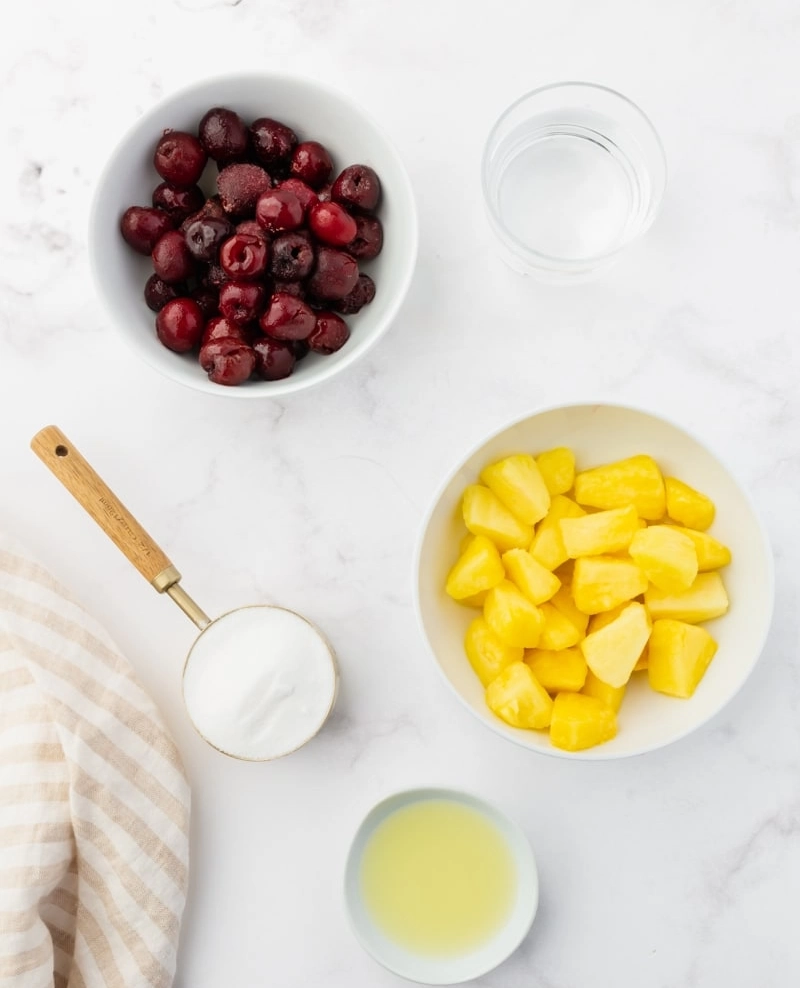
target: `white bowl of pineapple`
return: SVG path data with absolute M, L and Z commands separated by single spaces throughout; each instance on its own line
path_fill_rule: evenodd
M 645 411 L 609 404 L 583 404 L 543 410 L 502 429 L 471 452 L 443 484 L 426 519 L 417 552 L 416 608 L 430 650 L 447 683 L 469 710 L 495 732 L 529 749 L 579 759 L 617 758 L 648 752 L 684 737 L 717 714 L 742 686 L 759 657 L 771 622 L 774 593 L 773 560 L 767 534 L 751 500 L 720 460 L 686 431 Z

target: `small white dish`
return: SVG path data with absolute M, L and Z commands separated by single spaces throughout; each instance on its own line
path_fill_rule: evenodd
M 537 911 L 539 893 L 538 874 L 534 855 L 527 838 L 520 828 L 493 805 L 471 794 L 444 788 L 423 788 L 397 793 L 377 804 L 368 814 L 356 832 L 346 863 L 344 889 L 346 909 L 354 933 L 363 948 L 379 963 L 394 974 L 416 983 L 432 985 L 459 984 L 479 977 L 494 969 L 516 950 L 529 932 Z M 506 922 L 490 940 L 469 953 L 441 957 L 421 955 L 410 951 L 390 939 L 376 926 L 365 905 L 361 891 L 361 863 L 366 846 L 378 826 L 391 815 L 402 808 L 427 800 L 446 800 L 456 802 L 481 814 L 500 832 L 513 858 L 517 882 L 516 897 Z
M 415 561 L 414 594 L 418 619 L 436 665 L 454 694 L 487 728 L 528 749 L 569 759 L 598 761 L 647 753 L 679 740 L 714 717 L 740 691 L 760 656 L 770 627 L 774 601 L 774 565 L 768 534 L 751 499 L 725 465 L 696 438 L 666 419 L 639 409 L 619 405 L 586 403 L 540 410 L 498 430 L 468 453 L 441 486 L 422 525 Z M 480 612 L 457 604 L 444 593 L 445 581 L 464 531 L 460 505 L 464 488 L 476 480 L 485 465 L 515 452 L 537 453 L 560 445 L 573 448 L 580 470 L 643 452 L 653 456 L 667 475 L 678 477 L 710 496 L 718 508 L 710 533 L 731 548 L 732 563 L 721 572 L 731 602 L 728 615 L 707 624 L 720 648 L 694 695 L 686 701 L 654 692 L 643 677 L 631 679 L 618 719 L 618 735 L 610 741 L 588 750 L 568 752 L 552 747 L 547 732 L 515 729 L 496 717 L 486 705 L 484 690 L 466 658 L 463 642 L 467 625 Z
M 89 222 L 89 254 L 95 285 L 115 329 L 142 360 L 170 379 L 199 391 L 238 399 L 271 398 L 303 390 L 332 377 L 362 357 L 390 327 L 409 288 L 417 256 L 417 219 L 412 187 L 400 156 L 381 127 L 355 103 L 324 84 L 279 73 L 239 73 L 209 79 L 169 95 L 136 121 L 114 150 L 98 182 Z M 383 252 L 363 267 L 377 285 L 375 300 L 356 315 L 347 317 L 352 337 L 340 351 L 328 356 L 310 353 L 287 379 L 276 381 L 251 381 L 239 387 L 224 387 L 210 382 L 194 353 L 179 355 L 163 347 L 155 336 L 155 315 L 143 302 L 143 288 L 153 268 L 149 258 L 136 254 L 121 238 L 118 220 L 129 205 L 150 205 L 152 192 L 160 180 L 152 165 L 153 149 L 165 128 L 195 131 L 204 113 L 213 106 L 231 107 L 248 122 L 263 116 L 272 116 L 295 128 L 301 139 L 321 141 L 330 151 L 338 170 L 352 163 L 367 163 L 377 171 L 382 183 L 382 198 L 377 214 L 384 227 Z M 215 169 L 209 164 L 202 183 L 209 192 L 207 176 Z

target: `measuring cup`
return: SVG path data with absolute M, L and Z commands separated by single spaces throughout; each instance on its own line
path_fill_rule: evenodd
M 272 605 L 247 605 L 211 620 L 180 584 L 181 575 L 167 556 L 58 428 L 50 425 L 34 435 L 30 447 L 159 594 L 165 592 L 201 631 L 185 659 L 182 680 L 183 699 L 190 718 L 200 736 L 223 754 L 245 761 L 265 761 L 286 755 L 303 746 L 319 732 L 334 706 L 338 687 L 338 669 L 333 649 L 319 629 L 296 612 Z

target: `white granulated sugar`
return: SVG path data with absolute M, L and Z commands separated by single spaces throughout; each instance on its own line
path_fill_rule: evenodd
M 336 691 L 336 671 L 329 647 L 313 626 L 291 611 L 266 606 L 242 608 L 217 619 L 200 635 L 192 649 L 184 675 L 183 690 L 187 710 L 196 728 L 211 744 L 228 754 L 249 759 L 275 758 L 295 750 L 318 731 L 330 710 Z

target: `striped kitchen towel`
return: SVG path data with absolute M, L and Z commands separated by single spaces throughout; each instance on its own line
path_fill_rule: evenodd
M 187 889 L 189 790 L 178 752 L 155 707 L 106 633 L 41 566 L 8 537 L 0 535 L 0 988 L 166 988 L 173 982 L 179 929 Z

